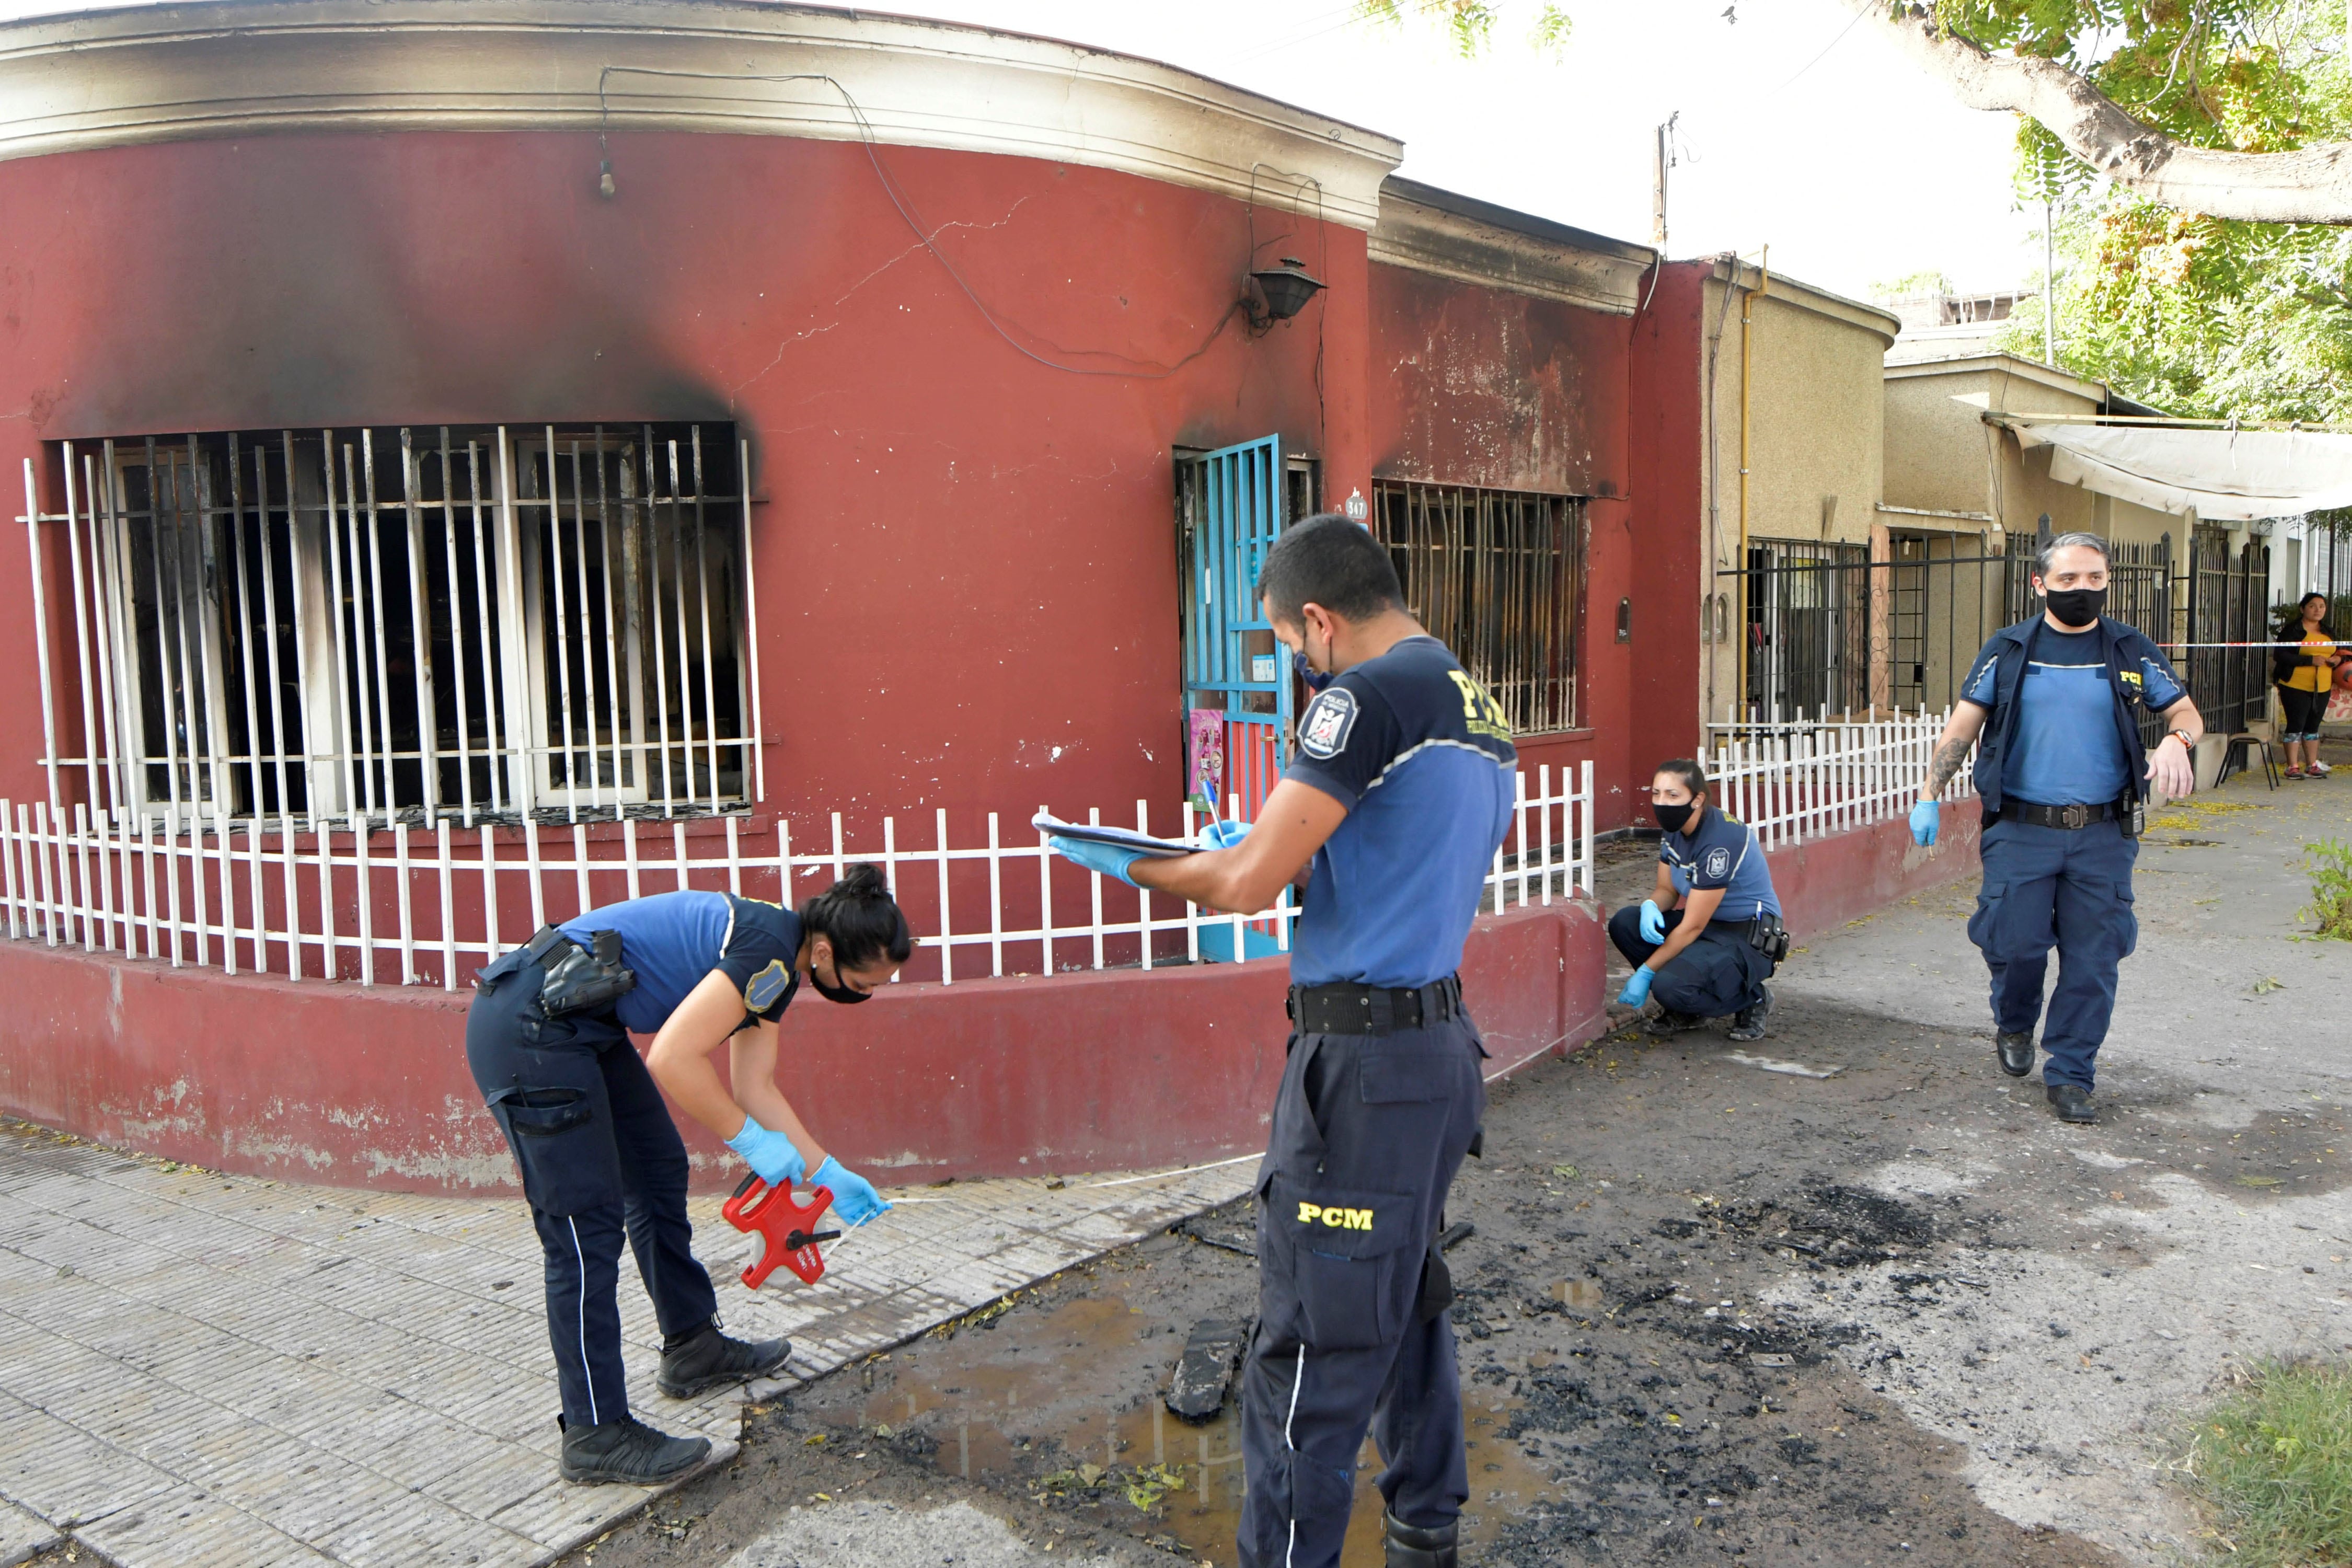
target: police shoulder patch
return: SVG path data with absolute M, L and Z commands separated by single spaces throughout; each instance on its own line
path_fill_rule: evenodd
M 747 1010 L 755 1014 L 764 1012 L 774 1005 L 790 986 L 792 978 L 790 968 L 782 960 L 774 960 L 750 979 L 744 987 L 743 997 Z
M 1360 709 L 1353 692 L 1345 687 L 1333 686 L 1318 695 L 1309 706 L 1298 731 L 1300 750 L 1318 760 L 1328 760 L 1344 749 Z
M 1731 868 L 1731 857 L 1727 847 L 1717 846 L 1709 848 L 1703 857 L 1701 870 L 1703 875 L 1711 879 L 1727 878 Z

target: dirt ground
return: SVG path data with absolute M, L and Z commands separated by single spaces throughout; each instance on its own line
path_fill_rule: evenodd
M 2310 1026 L 2352 997 L 2340 944 L 2297 944 L 2300 845 L 2352 825 L 2351 773 L 2273 794 L 2239 779 L 2196 816 L 2152 833 L 2140 864 L 2141 940 L 2101 1072 L 2102 1123 L 2073 1130 L 2049 1117 L 2039 1084 L 1997 1071 L 1978 959 L 1960 933 L 1976 889 L 1966 879 L 1811 943 L 1784 968 L 1771 1037 L 1742 1051 L 1712 1028 L 1659 1043 L 1622 1032 L 1494 1088 L 1484 1158 L 1465 1165 L 1449 1215 L 1475 1228 L 1451 1251 L 1472 1466 L 1464 1560 L 1479 1564 L 1749 1563 L 2037 1568 L 2189 1561 L 2200 1527 L 2163 1468 L 2179 1416 L 2242 1356 L 2352 1350 L 2352 1229 L 2343 1218 L 2352 1071 Z M 800 1510 L 867 1500 L 917 1511 L 966 1499 L 1005 1521 L 1038 1557 L 1229 1565 L 1241 1483 L 1232 1410 L 1193 1427 L 1160 1407 L 1171 1371 L 1196 1321 L 1249 1319 L 1256 1300 L 1245 1213 L 1197 1220 L 754 1411 L 742 1456 L 572 1560 L 610 1565 L 711 1563 L 782 1561 Z M 1378 1500 L 1367 1462 L 1344 1563 L 1379 1562 Z M 1622 883 L 1646 852 L 1613 856 Z
M 2016 1222 L 1988 1205 L 1901 1201 L 1843 1182 L 1843 1173 L 1902 1155 L 1909 1131 L 1879 1108 L 1901 1095 L 1907 1113 L 1973 1115 L 1993 1069 L 1983 1040 L 1919 1030 L 1895 1062 L 1825 1081 L 1724 1065 L 1720 1036 L 1610 1042 L 1496 1089 L 1485 1157 L 1465 1168 L 1449 1216 L 1476 1227 L 1452 1253 L 1475 1487 L 1465 1538 L 1477 1563 L 1714 1561 L 1943 1563 L 2044 1568 L 2118 1561 L 2075 1538 L 2014 1527 L 1973 1500 L 1952 1446 L 1924 1434 L 1832 1352 L 1845 1335 L 1757 1305 L 1770 1287 L 1792 1279 L 1831 1293 L 1857 1268 L 1898 1259 L 1928 1289 L 1967 1270 L 1958 1258 L 2006 1241 Z M 1195 1321 L 1251 1316 L 1256 1294 L 1244 1213 L 1229 1210 L 1061 1278 L 985 1320 L 929 1338 L 791 1395 L 756 1415 L 743 1458 L 595 1550 L 600 1565 L 710 1563 L 772 1529 L 782 1503 L 880 1497 L 910 1504 L 974 1494 L 1041 1549 L 1098 1553 L 1110 1535 L 1218 1564 L 1231 1563 L 1240 1470 L 1232 1413 L 1195 1428 L 1160 1410 L 1160 1394 Z M 1378 1500 L 1368 1467 L 1345 1560 L 1350 1568 L 1379 1562 Z

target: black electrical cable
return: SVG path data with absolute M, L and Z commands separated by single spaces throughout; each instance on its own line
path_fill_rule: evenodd
M 1174 375 L 1211 349 L 1247 302 L 1237 298 L 1199 345 L 1173 363 L 1161 368 L 1131 370 L 1065 364 L 1040 354 L 1016 340 L 924 228 L 877 155 L 877 138 L 865 111 L 845 86 L 826 73 L 798 73 L 777 75 L 707 72 L 607 64 L 601 68 L 598 85 L 600 111 L 599 147 L 609 177 L 607 78 L 616 73 L 721 81 L 823 81 L 839 93 L 859 131 L 859 139 L 881 186 L 906 225 L 975 307 L 987 324 L 1013 349 L 1045 367 L 1072 374 L 1162 380 Z M 1112 351 L 1074 350 L 1140 364 L 1149 363 Z

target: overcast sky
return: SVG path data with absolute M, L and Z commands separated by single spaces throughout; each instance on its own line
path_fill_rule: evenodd
M 1495 47 L 1480 59 L 1462 61 L 1433 30 L 1384 28 L 1355 19 L 1349 0 L 898 0 L 896 10 L 1011 27 L 1150 56 L 1389 132 L 1405 142 L 1408 176 L 1636 242 L 1650 238 L 1653 128 L 1678 110 L 1683 163 L 1672 174 L 1669 249 L 1677 256 L 1772 247 L 1772 267 L 1849 296 L 1915 270 L 1943 269 L 1963 289 L 2015 284 L 2038 268 L 2039 212 L 2019 213 L 2011 184 L 2014 119 L 1966 110 L 1874 37 L 1849 0 L 1736 0 L 1736 23 L 1722 15 L 1733 0 L 1564 0 L 1576 26 L 1563 58 L 1554 64 L 1521 46 L 1532 0 L 1507 0 Z
M 1678 110 L 1682 164 L 1673 173 L 1670 249 L 1676 257 L 1770 246 L 1773 268 L 1847 295 L 1864 296 L 1874 283 L 1921 269 L 1942 269 L 1964 289 L 2013 285 L 2035 268 L 2039 212 L 2019 213 L 2010 184 L 2013 120 L 1964 110 L 1854 21 L 1855 0 L 1564 0 L 1576 27 L 1557 64 L 1520 43 L 1534 0 L 1504 0 L 1505 22 L 1488 55 L 1465 62 L 1432 30 L 1368 25 L 1350 0 L 888 0 L 875 8 L 1003 26 L 1156 58 L 1399 136 L 1407 147 L 1404 174 L 1504 205 L 1638 242 L 1649 239 L 1653 127 Z M 0 17 L 80 7 L 0 0 Z

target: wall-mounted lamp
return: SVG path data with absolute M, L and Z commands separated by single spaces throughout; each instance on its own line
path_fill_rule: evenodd
M 1262 331 L 1269 329 L 1274 322 L 1294 318 L 1326 284 L 1306 273 L 1302 260 L 1282 257 L 1280 267 L 1253 271 L 1250 276 L 1256 288 L 1256 296 L 1246 301 L 1252 329 Z

